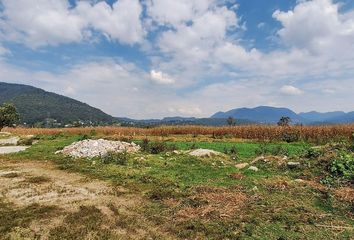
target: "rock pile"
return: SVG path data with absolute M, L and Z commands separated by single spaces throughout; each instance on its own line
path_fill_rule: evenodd
M 63 150 L 55 152 L 56 154 L 60 153 L 71 156 L 77 158 L 88 158 L 104 156 L 110 152 L 117 152 L 115 153 L 123 152 L 127 152 L 131 153 L 136 152 L 140 150 L 140 146 L 139 146 L 134 143 L 130 143 L 118 141 L 110 141 L 102 139 L 96 140 L 85 140 L 77 142 L 65 147 Z

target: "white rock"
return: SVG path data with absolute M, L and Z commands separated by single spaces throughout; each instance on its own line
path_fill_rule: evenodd
M 255 172 L 256 172 L 260 170 L 258 168 L 254 166 L 251 166 L 247 169 Z
M 288 162 L 287 165 L 288 167 L 293 168 L 300 166 L 300 162 Z
M 190 152 L 189 151 L 189 155 L 197 157 L 211 157 L 219 155 L 221 155 L 221 153 L 213 150 L 205 149 L 198 149 L 194 150 Z
M 243 169 L 247 167 L 248 166 L 250 165 L 247 163 L 241 163 L 234 166 L 238 169 Z
M 60 153 L 74 157 L 79 158 L 87 157 L 89 158 L 103 156 L 110 152 L 114 152 L 118 153 L 121 152 L 125 152 L 125 151 L 129 153 L 136 152 L 140 150 L 140 146 L 133 143 L 129 143 L 118 141 L 110 141 L 102 139 L 96 140 L 85 140 L 77 142 L 65 147 L 63 150 L 55 152 L 56 154 Z

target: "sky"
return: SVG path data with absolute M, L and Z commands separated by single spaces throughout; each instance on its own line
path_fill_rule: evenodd
M 226 111 L 234 108 L 264 106 L 287 107 L 297 112 L 316 110 L 324 112 L 337 110 L 354 111 L 354 0 L 348 0 L 117 0 L 0 0 L 0 81 L 5 82 L 27 84 L 74 98 L 89 104 L 117 117 L 146 118 L 159 118 L 169 116 L 184 116 L 207 117 L 218 111 Z

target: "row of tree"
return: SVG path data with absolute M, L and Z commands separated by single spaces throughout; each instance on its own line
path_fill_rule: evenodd
M 282 116 L 284 117 L 281 117 L 277 124 L 279 126 L 289 126 L 291 122 L 291 118 L 286 116 Z M 227 120 L 227 124 L 230 126 L 235 126 L 236 124 L 236 119 L 230 116 Z

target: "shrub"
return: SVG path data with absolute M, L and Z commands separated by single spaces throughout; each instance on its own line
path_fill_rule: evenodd
M 31 146 L 33 143 L 35 139 L 33 138 L 21 138 L 18 142 L 17 144 L 20 145 Z
M 342 154 L 339 154 L 338 158 L 334 159 L 331 163 L 329 167 L 329 170 L 331 174 L 337 177 L 341 177 L 348 180 L 354 180 L 354 157 L 350 154 L 344 153 L 340 153 Z
M 321 156 L 321 152 L 320 149 L 316 149 L 311 147 L 309 149 L 308 147 L 305 151 L 304 156 L 306 158 L 312 159 L 316 159 Z
M 151 155 L 152 154 L 158 154 L 164 152 L 168 150 L 168 147 L 166 143 L 162 142 L 154 142 L 156 143 L 151 143 L 149 147 Z
M 108 164 L 127 165 L 129 158 L 129 157 L 126 151 L 119 153 L 114 152 L 110 152 L 106 154 L 106 155 L 102 157 L 102 163 L 107 164 Z

